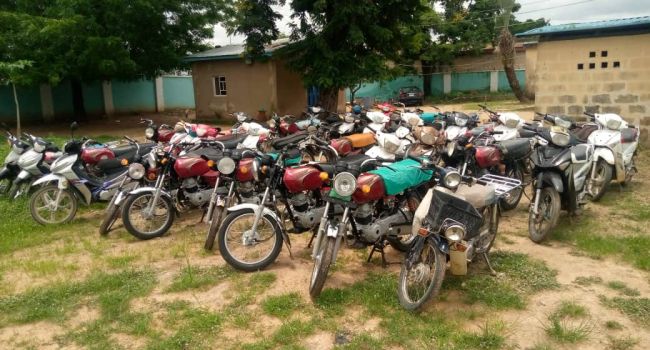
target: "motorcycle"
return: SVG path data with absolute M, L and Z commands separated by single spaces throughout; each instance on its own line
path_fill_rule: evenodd
M 486 105 L 479 105 L 480 108 L 488 113 L 490 121 L 494 124 L 493 130 L 501 133 L 493 135 L 496 142 L 515 139 L 521 137 L 519 130 L 526 122 L 517 114 L 513 112 L 506 112 L 498 113 L 489 109 Z
M 330 266 L 335 263 L 342 241 L 353 240 L 355 245 L 370 246 L 372 249 L 367 261 L 371 259 L 375 252 L 379 252 L 385 265 L 384 248 L 388 245 L 403 252 L 408 250 L 413 239 L 411 228 L 413 215 L 432 177 L 432 171 L 421 169 L 419 162 L 408 158 L 388 165 L 380 166 L 368 172 L 364 172 L 359 167 L 344 163 L 337 165 L 337 173 L 333 181 L 333 187 L 325 197 L 326 207 L 315 237 L 312 254 L 314 263 L 309 290 L 310 295 L 313 299 L 319 296 L 325 283 Z M 330 214 L 330 208 L 334 206 L 340 206 L 345 209 L 340 217 Z M 348 238 L 348 228 L 352 229 Z
M 141 123 L 147 125 L 145 129 L 145 139 L 158 143 L 166 143 L 170 141 L 174 134 L 174 129 L 167 124 L 163 124 L 158 126 L 150 119 L 141 119 Z
M 17 177 L 20 172 L 20 168 L 18 164 L 18 160 L 20 156 L 32 147 L 31 144 L 14 135 L 7 129 L 5 129 L 5 133 L 10 150 L 4 160 L 3 166 L 0 170 L 0 195 L 4 195 L 9 193 L 12 187 L 13 180 Z
M 454 275 L 466 275 L 468 262 L 474 260 L 476 256 L 483 256 L 489 268 L 493 271 L 488 258 L 488 254 L 498 233 L 499 215 L 499 199 L 521 185 L 521 181 L 489 174 L 480 178 L 464 177 L 454 170 L 437 167 L 432 163 L 420 160 L 422 168 L 434 170 L 437 185 L 429 190 L 415 212 L 413 221 L 412 234 L 415 238 L 402 264 L 398 285 L 398 300 L 405 309 L 412 311 L 421 310 L 438 295 L 444 279 L 448 260 L 450 265 L 450 272 Z
M 24 134 L 29 138 L 32 145 L 32 149 L 28 149 L 18 157 L 17 165 L 20 169 L 20 171 L 13 181 L 12 187 L 9 193 L 9 198 L 13 199 L 26 193 L 34 181 L 49 173 L 52 162 L 60 157 L 61 153 L 58 148 L 52 143 L 42 138 L 28 134 Z
M 126 176 L 129 170 L 123 170 L 126 163 L 118 163 L 114 166 L 121 171 L 111 171 L 111 175 L 99 178 L 86 173 L 81 156 L 85 139 L 78 140 L 74 139 L 74 131 L 79 127 L 74 121 L 71 125 L 72 138 L 64 146 L 64 155 L 54 161 L 50 167 L 50 173 L 33 182 L 32 187 L 39 187 L 31 196 L 29 202 L 30 213 L 35 221 L 43 225 L 67 223 L 75 217 L 78 207 L 79 200 L 88 205 L 94 201 L 108 201 L 117 189 L 122 176 Z M 126 137 L 131 142 L 137 145 L 136 141 Z
M 594 151 L 594 146 L 590 144 L 572 144 L 570 135 L 566 128 L 554 126 L 549 129 L 541 127 L 524 125 L 523 128 L 536 133 L 534 149 L 530 157 L 533 165 L 532 174 L 534 192 L 529 212 L 529 238 L 536 243 L 542 242 L 556 225 L 562 209 L 566 210 L 573 215 L 585 202 L 585 197 L 588 193 L 588 184 L 592 167 Z

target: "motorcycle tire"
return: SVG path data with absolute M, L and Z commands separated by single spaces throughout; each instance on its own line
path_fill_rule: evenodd
M 263 258 L 253 262 L 245 262 L 235 256 L 234 249 L 236 247 L 230 245 L 227 235 L 231 230 L 233 224 L 248 217 L 254 220 L 255 214 L 254 210 L 249 208 L 236 211 L 230 213 L 224 218 L 217 235 L 217 240 L 220 253 L 226 262 L 233 267 L 239 270 L 247 272 L 252 272 L 262 270 L 274 262 L 280 253 L 282 247 L 283 241 L 282 231 L 280 226 L 270 214 L 263 214 L 258 225 L 258 229 L 263 223 L 269 225 L 273 232 L 273 236 L 267 240 L 272 240 L 272 246 L 268 253 Z M 242 236 L 236 236 L 234 242 L 242 243 Z
M 213 213 L 212 217 L 204 245 L 204 249 L 208 251 L 212 251 L 213 249 L 215 239 L 217 235 L 218 230 L 220 226 L 224 211 L 224 206 L 214 206 Z
M 19 184 L 13 183 L 12 185 L 8 195 L 8 198 L 12 199 L 16 199 L 18 197 L 27 193 L 30 187 L 29 183 L 25 183 L 24 182 L 20 183 L 17 183 Z
M 123 204 L 122 213 L 123 223 L 128 232 L 140 240 L 147 240 L 163 236 L 170 228 L 173 223 L 175 215 L 175 207 L 170 198 L 161 195 L 159 201 L 165 205 L 167 218 L 165 220 L 162 226 L 151 232 L 144 232 L 134 226 L 131 209 L 137 201 L 146 196 L 153 197 L 153 192 L 143 192 L 138 194 L 130 195 Z
M 324 240 L 321 244 L 314 260 L 314 264 L 310 281 L 309 292 L 311 298 L 316 299 L 321 293 L 325 283 L 329 269 L 332 263 L 333 254 L 337 238 L 324 236 Z
M 500 218 L 499 208 L 494 206 L 489 206 L 484 209 L 482 215 L 486 221 L 484 221 L 484 225 L 489 225 L 489 236 L 483 238 L 476 244 L 475 251 L 473 258 L 482 254 L 488 254 L 490 251 L 493 245 L 497 235 Z M 482 231 L 484 227 L 480 227 L 480 231 Z
M 612 166 L 607 163 L 604 159 L 599 159 L 596 165 L 596 174 L 602 175 L 602 183 L 600 187 L 594 192 L 594 188 L 592 186 L 591 197 L 591 201 L 595 202 L 599 201 L 605 194 L 610 183 L 613 175 Z
M 508 198 L 504 198 L 500 200 L 500 206 L 504 211 L 508 211 L 516 208 L 518 205 L 523 195 L 524 191 L 524 174 L 522 170 L 517 167 L 510 169 L 506 172 L 506 177 L 516 179 L 522 182 L 521 188 L 513 190 Z
M 10 191 L 12 186 L 12 182 L 11 179 L 5 178 L 4 179 L 0 179 L 0 196 L 2 196 L 7 195 Z
M 401 306 L 410 311 L 421 311 L 439 294 L 444 278 L 446 266 L 446 257 L 438 248 L 431 239 L 427 239 L 424 243 L 420 256 L 424 253 L 433 254 L 433 262 L 429 258 L 427 262 L 422 262 L 415 264 L 408 270 L 406 260 L 402 264 L 399 278 L 398 289 L 398 298 Z M 409 294 L 408 287 L 409 281 L 409 273 L 415 268 L 425 269 L 420 264 L 433 271 L 433 276 L 428 284 L 426 289 L 423 295 L 413 299 Z M 417 260 L 422 261 L 421 257 Z
M 414 240 L 416 235 L 409 233 L 408 235 L 394 236 L 388 236 L 387 240 L 391 247 L 403 253 L 409 251 Z M 415 211 L 419 206 L 422 199 L 417 196 L 412 194 L 407 200 L 408 205 L 409 209 L 413 214 Z
M 117 220 L 119 216 L 119 207 L 112 202 L 112 201 L 107 208 L 102 221 L 99 227 L 99 234 L 103 236 L 108 234 L 112 226 Z
M 30 214 L 35 221 L 41 225 L 64 224 L 70 222 L 76 215 L 78 207 L 77 199 L 72 191 L 68 189 L 63 189 L 58 203 L 65 203 L 66 199 L 69 204 L 69 211 L 60 219 L 54 219 L 53 215 L 59 211 L 57 207 L 56 211 L 50 211 L 49 219 L 44 217 L 39 209 L 45 209 L 43 201 L 50 201 L 57 197 L 58 192 L 60 190 L 57 185 L 48 185 L 42 187 L 32 194 L 29 201 Z
M 536 243 L 540 243 L 545 240 L 550 232 L 557 224 L 560 215 L 561 205 L 561 199 L 559 194 L 553 187 L 544 187 L 541 191 L 540 205 L 538 209 L 541 214 L 543 204 L 549 211 L 548 219 L 546 227 L 537 227 L 537 217 L 533 214 L 532 207 L 529 213 L 529 238 Z

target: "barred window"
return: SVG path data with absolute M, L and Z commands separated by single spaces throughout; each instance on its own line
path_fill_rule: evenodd
M 214 79 L 214 95 L 217 96 L 226 96 L 227 94 L 226 80 L 225 76 L 215 76 Z

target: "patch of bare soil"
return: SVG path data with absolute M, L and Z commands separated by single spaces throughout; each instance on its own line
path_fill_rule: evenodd
M 0 329 L 0 348 L 12 349 L 33 347 L 39 349 L 59 349 L 60 345 L 57 343 L 56 338 L 66 333 L 65 327 L 48 322 L 39 322 L 28 324 L 4 327 Z M 71 346 L 70 349 L 79 349 L 79 347 Z

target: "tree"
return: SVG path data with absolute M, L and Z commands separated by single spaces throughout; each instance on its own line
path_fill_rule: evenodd
M 8 33 L 16 37 L 30 28 L 42 29 L 36 23 L 47 23 L 49 27 L 39 30 L 33 30 L 34 36 L 0 49 L 0 61 L 4 53 L 33 61 L 33 71 L 44 73 L 40 76 L 42 82 L 48 81 L 47 77 L 57 76 L 57 81 L 69 78 L 73 91 L 73 103 L 76 115 L 81 116 L 85 114 L 83 106 L 82 82 L 116 79 L 135 79 L 143 76 L 153 77 L 165 71 L 180 67 L 182 58 L 189 53 L 206 49 L 204 41 L 212 37 L 214 24 L 222 18 L 225 0 L 144 0 L 130 1 L 106 0 L 68 0 L 64 1 L 20 0 L 5 0 L 0 3 L 1 17 L 13 18 L 16 24 L 24 23 L 17 29 L 0 24 L 0 38 Z
M 0 84 L 13 86 L 12 87 L 16 111 L 17 136 L 21 134 L 20 106 L 19 105 L 18 95 L 16 89 L 16 85 L 27 85 L 31 82 L 27 73 L 26 75 L 26 70 L 30 67 L 32 63 L 31 61 L 20 60 L 13 62 L 0 62 Z
M 325 109 L 332 110 L 336 108 L 339 90 L 354 85 L 361 81 L 372 81 L 386 79 L 404 71 L 404 67 L 399 64 L 403 58 L 402 53 L 422 39 L 417 36 L 407 35 L 409 27 L 419 22 L 419 14 L 427 9 L 420 0 L 355 1 L 343 0 L 292 0 L 290 5 L 293 12 L 292 16 L 296 21 L 292 28 L 291 43 L 275 52 L 277 58 L 285 60 L 288 66 L 302 75 L 305 86 L 315 86 L 319 88 L 320 103 Z M 260 52 L 259 48 L 277 38 L 277 29 L 276 25 L 277 13 L 272 6 L 282 4 L 279 0 L 238 0 L 236 8 L 243 12 L 238 15 L 239 20 L 231 24 L 234 32 L 247 34 L 246 46 L 249 53 Z M 253 31 L 251 36 L 251 28 L 264 28 L 260 31 Z
M 502 27 L 499 36 L 498 44 L 502 59 L 504 70 L 510 86 L 517 99 L 521 102 L 529 102 L 523 91 L 516 76 L 515 67 L 515 51 L 514 38 L 509 28 L 509 24 L 512 16 L 512 11 L 517 5 L 514 0 L 499 0 L 502 10 L 501 21 Z

